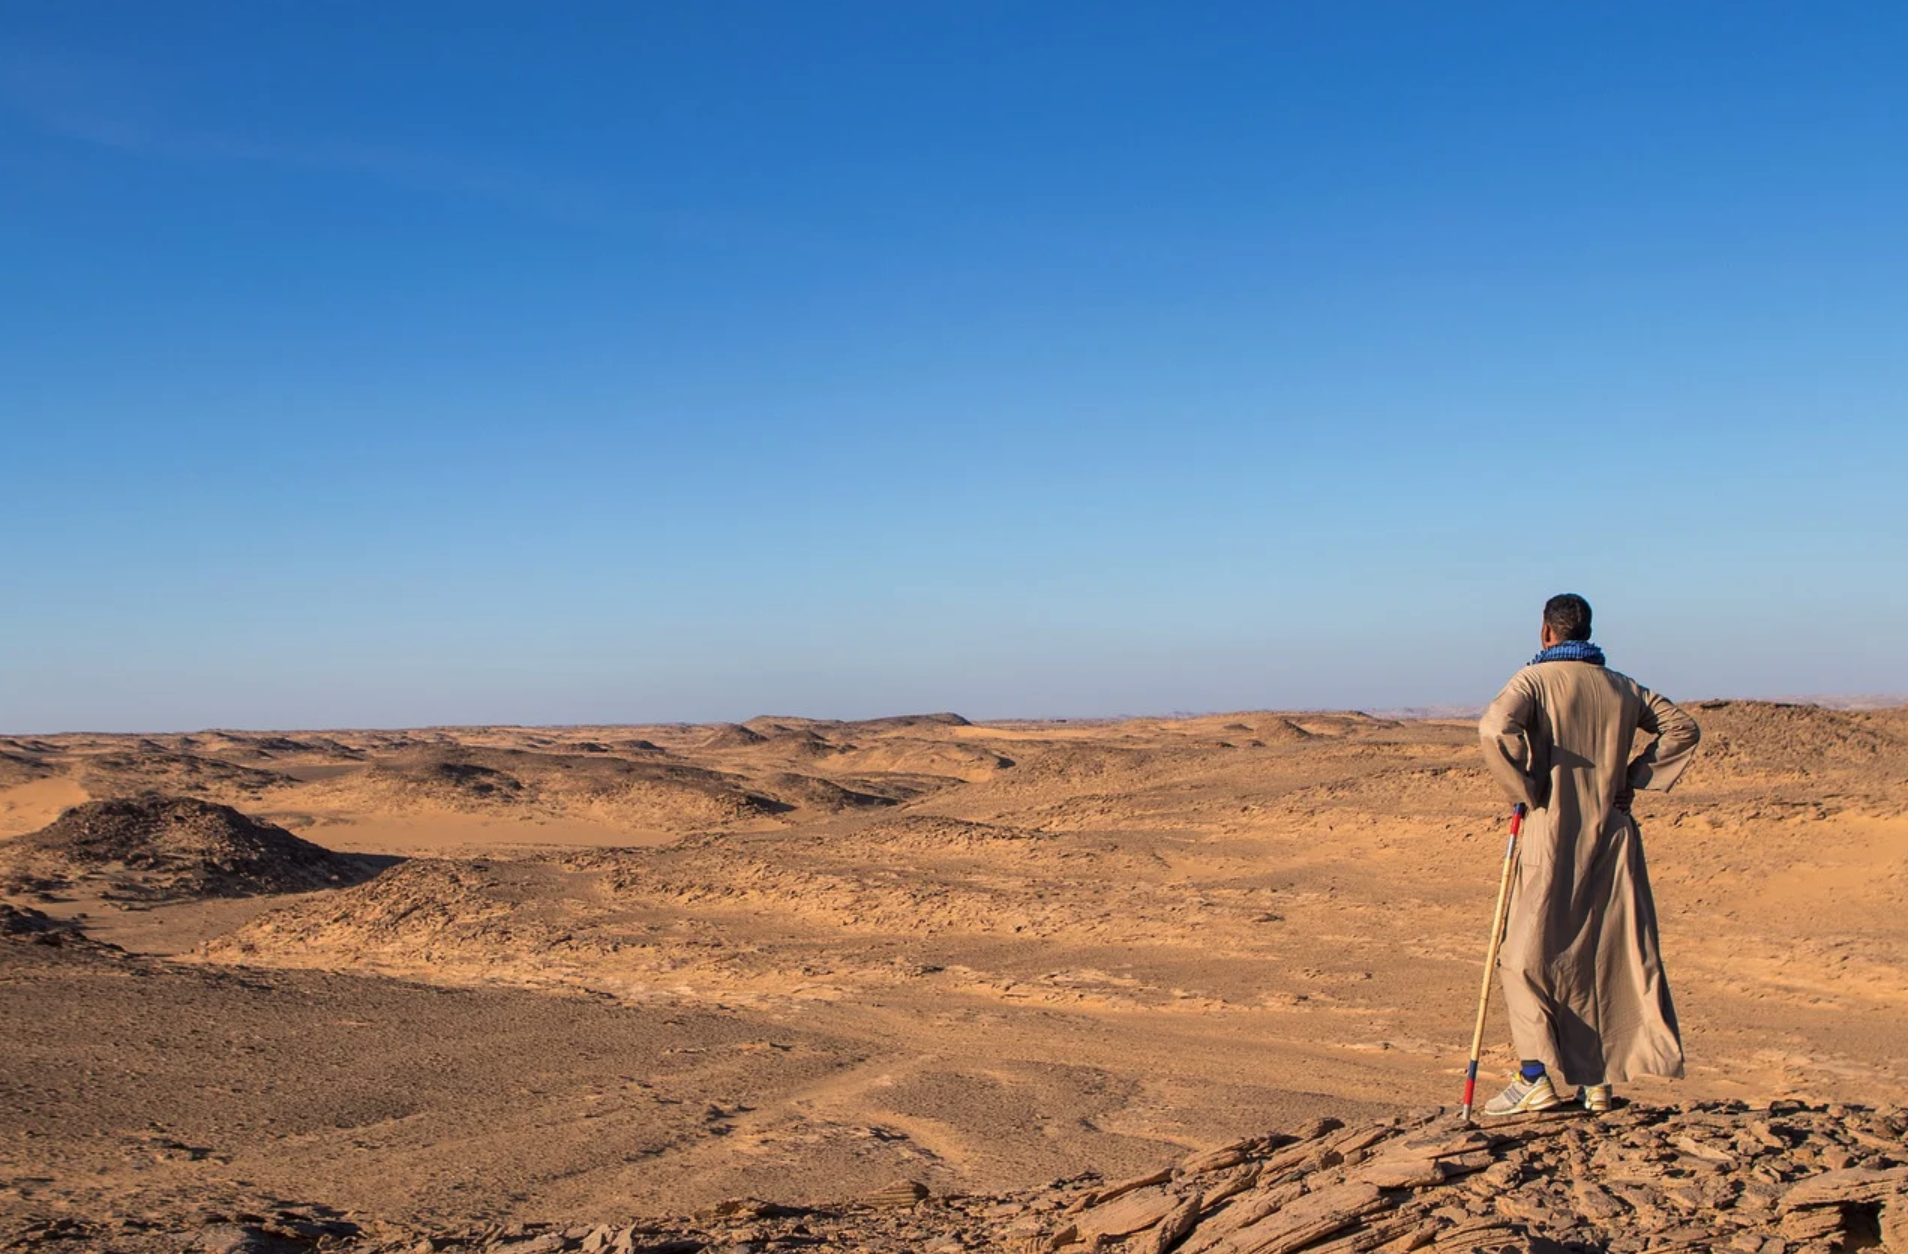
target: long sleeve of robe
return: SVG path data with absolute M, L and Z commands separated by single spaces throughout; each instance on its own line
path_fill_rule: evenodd
M 1637 1075 L 1682 1076 L 1683 1053 L 1675 1011 L 1661 961 L 1656 913 L 1637 825 L 1617 801 L 1628 789 L 1668 789 L 1688 766 L 1701 733 L 1693 719 L 1672 703 L 1620 673 L 1587 662 L 1561 661 L 1529 665 L 1512 677 L 1481 719 L 1480 734 L 1488 770 L 1512 801 L 1527 805 L 1499 970 L 1518 1056 L 1543 1062 L 1572 1086 L 1620 1082 Z M 1655 739 L 1632 757 L 1639 731 Z

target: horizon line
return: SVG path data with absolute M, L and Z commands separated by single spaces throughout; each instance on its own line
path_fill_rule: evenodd
M 89 736 L 176 736 L 217 733 L 233 734 L 458 731 L 490 729 L 569 730 L 600 728 L 679 728 L 737 726 L 761 720 L 786 719 L 825 724 L 860 724 L 906 719 L 927 719 L 951 715 L 974 727 L 1017 723 L 1112 724 L 1141 720 L 1182 721 L 1231 715 L 1264 714 L 1291 715 L 1352 715 L 1398 722 L 1451 720 L 1477 717 L 1489 703 L 1434 703 L 1422 705 L 1366 708 L 1345 706 L 1241 707 L 1207 710 L 1138 711 L 1106 715 L 1018 715 L 972 718 L 951 710 L 905 712 L 856 718 L 764 713 L 741 719 L 680 720 L 673 719 L 621 722 L 474 722 L 361 725 L 249 727 L 214 725 L 193 728 L 113 730 L 78 728 L 61 731 L 0 731 L 3 738 Z M 1697 708 L 1715 703 L 1756 702 L 1779 705 L 1806 706 L 1849 712 L 1870 712 L 1908 707 L 1908 692 L 1747 696 L 1710 696 L 1677 703 Z

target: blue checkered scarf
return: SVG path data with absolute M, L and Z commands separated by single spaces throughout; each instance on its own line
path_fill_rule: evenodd
M 1566 641 L 1542 650 L 1531 660 L 1531 664 L 1559 661 L 1583 661 L 1599 666 L 1605 665 L 1605 655 L 1598 645 L 1587 641 Z

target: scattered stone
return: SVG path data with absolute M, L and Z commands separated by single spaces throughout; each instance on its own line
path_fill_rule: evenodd
M 248 1224 L 226 1223 L 214 1223 L 201 1228 L 192 1247 L 202 1254 L 286 1254 L 300 1248 L 300 1244 L 278 1240 L 259 1227 Z
M 1798 1209 L 1854 1202 L 1879 1203 L 1890 1196 L 1908 1190 L 1908 1165 L 1890 1170 L 1845 1169 L 1832 1171 L 1806 1179 L 1795 1185 L 1781 1200 L 1781 1209 L 1785 1214 Z
M 912 1207 L 928 1198 L 930 1189 L 923 1183 L 911 1180 L 901 1180 L 890 1184 L 862 1198 L 864 1205 L 880 1208 L 899 1208 Z
M 833 1250 L 849 1254 L 1008 1251 L 1012 1254 L 1553 1254 L 1562 1249 L 1647 1254 L 1720 1249 L 1745 1254 L 1845 1254 L 1868 1247 L 1908 1254 L 1908 1151 L 1898 1113 L 1845 1107 L 1836 1115 L 1796 1102 L 1754 1112 L 1738 1104 L 1710 1103 L 1671 1109 L 1628 1107 L 1619 1118 L 1558 1117 L 1505 1129 L 1465 1127 L 1451 1118 L 1428 1117 L 1347 1127 L 1328 1121 L 1288 1134 L 1248 1138 L 1109 1185 L 1083 1176 L 1009 1196 L 932 1198 L 925 1183 L 903 1179 L 848 1206 L 807 1209 L 744 1198 L 724 1202 L 696 1219 L 628 1227 L 514 1222 L 464 1232 L 410 1232 L 372 1225 L 376 1234 L 305 1211 L 206 1215 L 183 1237 L 152 1231 L 137 1249 L 215 1254 L 691 1254 Z M 0 1247 L 68 1253 L 123 1245 L 85 1224 L 63 1219 L 0 1233 Z M 1822 1164 L 1858 1149 L 1875 1165 L 1824 1170 Z

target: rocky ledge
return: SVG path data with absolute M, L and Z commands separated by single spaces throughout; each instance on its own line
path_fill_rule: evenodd
M 312 1254 L 330 1250 L 385 1254 L 771 1254 L 784 1251 L 1056 1254 L 1389 1254 L 1393 1252 L 1600 1251 L 1622 1254 L 1725 1249 L 1750 1254 L 1834 1254 L 1870 1248 L 1908 1254 L 1908 1116 L 1901 1109 L 1777 1102 L 1765 1107 L 1715 1102 L 1668 1108 L 1626 1105 L 1604 1115 L 1546 1114 L 1507 1124 L 1464 1126 L 1447 1110 L 1348 1127 L 1332 1119 L 1206 1151 L 1144 1176 L 1112 1183 L 1090 1175 L 1002 1196 L 934 1196 L 919 1182 L 903 1181 L 849 1204 L 816 1207 L 740 1198 L 685 1220 L 582 1224 L 522 1222 L 465 1229 L 398 1226 L 363 1217 L 297 1210 L 200 1217 L 194 1226 L 167 1233 L 60 1215 L 15 1226 L 3 1248 L 148 1248 L 216 1254 Z

